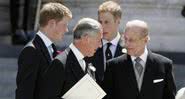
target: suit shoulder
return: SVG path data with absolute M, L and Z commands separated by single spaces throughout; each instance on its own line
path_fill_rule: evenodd
M 32 46 L 28 46 L 26 45 L 22 50 L 20 54 L 29 54 L 30 55 L 36 53 L 36 48 Z
M 124 54 L 123 55 L 113 58 L 109 60 L 108 59 L 108 63 L 117 63 L 123 61 L 128 57 L 126 56 L 128 55 Z
M 162 55 L 155 53 L 153 53 L 153 55 L 155 58 L 157 60 L 161 62 L 168 63 L 172 63 L 172 60 Z
M 35 50 L 36 48 L 34 44 L 33 45 L 33 41 L 28 42 L 23 48 L 22 51 L 29 50 Z
M 33 40 L 29 41 L 24 47 L 25 48 L 29 47 L 36 48 L 34 44 L 33 45 Z
M 24 58 L 28 57 L 29 58 L 30 57 L 31 58 L 39 56 L 37 55 L 38 53 L 38 51 L 34 44 L 31 42 L 30 42 L 24 46 L 19 55 L 19 58 L 23 57 Z

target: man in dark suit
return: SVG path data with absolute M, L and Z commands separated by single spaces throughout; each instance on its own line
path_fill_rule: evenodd
M 84 57 L 92 57 L 98 47 L 100 46 L 101 42 L 102 29 L 101 24 L 97 21 L 93 19 L 89 18 L 82 18 L 77 24 L 74 29 L 74 40 L 72 44 L 70 44 L 69 48 L 68 48 L 62 53 L 57 56 L 56 59 L 53 60 L 52 64 L 48 70 L 47 73 L 47 80 L 46 82 L 48 83 L 47 87 L 48 89 L 47 98 L 44 99 L 60 99 L 61 95 L 62 96 L 73 86 L 87 73 L 90 74 L 94 79 L 94 76 L 95 70 L 91 70 L 91 73 L 93 72 L 93 74 L 91 74 L 87 72 L 88 67 L 87 62 Z M 65 67 L 65 71 L 64 69 Z
M 34 39 L 27 44 L 23 49 L 18 59 L 18 70 L 16 82 L 17 84 L 16 95 L 16 99 L 45 99 L 41 97 L 44 96 L 43 91 L 44 91 L 44 87 L 43 86 L 45 82 L 43 81 L 45 73 L 48 68 L 49 65 L 53 59 L 56 55 L 56 49 L 53 43 L 54 42 L 60 40 L 61 40 L 64 35 L 64 33 L 68 31 L 67 25 L 69 21 L 72 17 L 72 14 L 70 10 L 66 7 L 59 3 L 49 3 L 44 5 L 40 12 L 40 29 L 37 33 Z
M 123 54 L 122 50 L 123 48 L 123 46 L 120 34 L 118 31 L 119 31 L 119 26 L 121 19 L 122 13 L 120 5 L 113 1 L 107 1 L 103 3 L 99 6 L 98 13 L 98 19 L 101 24 L 103 28 L 103 32 L 102 47 L 98 49 L 96 53 L 93 57 L 94 58 L 93 61 L 94 61 L 93 63 L 95 66 L 97 70 L 97 74 L 98 74 L 96 78 L 99 79 L 100 83 L 102 81 L 104 76 L 104 72 L 106 69 L 106 64 L 105 66 L 106 61 L 112 58 L 117 57 Z
M 176 89 L 173 77 L 172 70 L 172 61 L 169 59 L 161 55 L 157 54 L 154 53 L 149 50 L 148 50 L 146 46 L 149 40 L 148 30 L 148 26 L 147 25 L 144 21 L 136 20 L 131 20 L 133 21 L 129 21 L 126 25 L 126 29 L 124 35 L 125 42 L 125 46 L 127 50 L 127 54 L 125 54 L 117 58 L 111 60 L 107 62 L 107 67 L 108 67 L 105 74 L 105 78 L 103 82 L 103 86 L 108 95 L 107 96 L 108 99 L 175 99 Z

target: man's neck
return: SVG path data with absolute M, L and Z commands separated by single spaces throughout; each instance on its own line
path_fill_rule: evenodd
M 80 41 L 75 42 L 73 43 L 76 48 L 85 56 L 86 56 L 86 50 L 83 44 L 80 43 Z

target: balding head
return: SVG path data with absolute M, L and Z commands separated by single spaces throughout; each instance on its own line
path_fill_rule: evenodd
M 148 35 L 148 26 L 146 22 L 139 20 L 132 20 L 128 22 L 127 22 L 125 31 L 127 31 L 131 29 L 132 31 L 136 33 L 140 33 L 141 37 L 149 36 Z
M 143 54 L 146 46 L 149 40 L 148 29 L 147 23 L 143 21 L 139 20 L 131 20 L 133 21 L 129 21 L 126 25 L 126 27 L 124 35 L 125 46 L 127 50 L 127 52 L 129 55 L 137 57 Z

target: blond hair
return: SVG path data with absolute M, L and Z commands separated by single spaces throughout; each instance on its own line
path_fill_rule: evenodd
M 121 19 L 122 13 L 121 9 L 122 10 L 119 4 L 113 1 L 107 1 L 103 3 L 99 6 L 98 13 L 99 14 L 103 12 L 109 12 L 113 15 L 115 19 L 120 18 Z
M 42 27 L 46 26 L 49 20 L 53 19 L 57 21 L 58 21 L 62 20 L 64 16 L 71 18 L 72 18 L 72 12 L 65 6 L 59 3 L 48 3 L 44 5 L 40 12 L 40 18 L 39 23 L 41 27 Z

